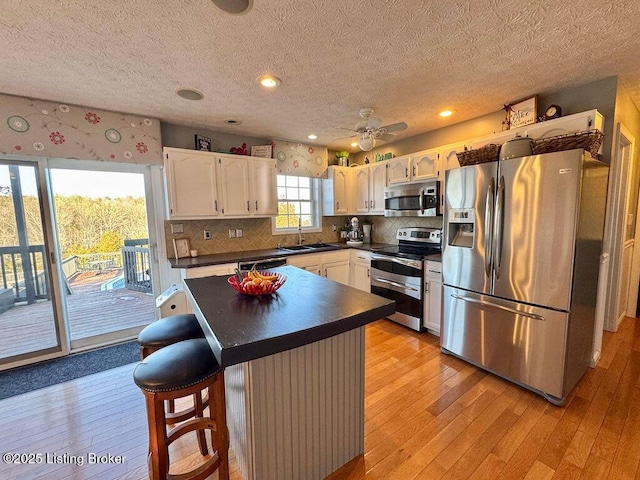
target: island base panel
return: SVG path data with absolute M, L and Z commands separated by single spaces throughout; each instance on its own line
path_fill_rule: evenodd
M 225 372 L 228 426 L 230 431 L 230 441 L 244 479 L 251 480 L 322 479 L 364 452 L 364 326 L 345 333 L 301 347 L 227 368 Z

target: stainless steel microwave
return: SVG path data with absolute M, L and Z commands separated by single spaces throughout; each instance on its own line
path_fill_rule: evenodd
M 441 215 L 440 208 L 440 200 L 439 181 L 415 184 L 409 184 L 398 186 L 390 186 L 385 189 L 385 217 L 402 216 L 414 216 L 421 217 Z

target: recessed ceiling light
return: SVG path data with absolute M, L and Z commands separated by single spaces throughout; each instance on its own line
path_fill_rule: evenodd
M 259 77 L 255 80 L 264 87 L 269 88 L 274 88 L 280 85 L 281 84 L 281 80 L 277 77 L 270 75 L 264 75 Z
M 350 145 L 353 147 L 357 147 L 359 146 L 358 142 L 352 142 Z
M 224 11 L 231 14 L 242 14 L 248 12 L 252 6 L 253 2 L 252 0 L 212 0 L 212 3 L 219 8 Z
M 313 140 L 317 139 L 319 137 L 315 134 L 309 134 L 308 137 L 308 139 Z
M 437 114 L 441 117 L 448 117 L 452 116 L 454 112 L 451 110 L 444 110 L 442 111 L 441 111 Z
M 232 119 L 228 119 L 224 121 L 229 125 L 240 125 L 242 122 L 238 120 Z
M 182 98 L 189 100 L 196 101 L 202 100 L 205 97 L 202 93 L 194 89 L 188 88 L 183 88 L 176 91 L 176 94 Z

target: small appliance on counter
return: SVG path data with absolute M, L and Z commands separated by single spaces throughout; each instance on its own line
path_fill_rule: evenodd
M 347 238 L 347 245 L 354 246 L 359 246 L 363 245 L 363 232 L 359 225 L 359 221 L 357 217 L 353 217 L 351 220 L 351 229 L 348 233 Z
M 363 242 L 365 243 L 369 243 L 371 242 L 371 238 L 372 224 L 368 223 L 363 223 L 362 230 L 363 228 Z

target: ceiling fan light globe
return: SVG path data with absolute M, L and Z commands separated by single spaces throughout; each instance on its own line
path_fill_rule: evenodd
M 358 143 L 361 150 L 364 151 L 369 151 L 373 149 L 375 145 L 375 139 L 372 135 L 368 134 L 370 135 L 365 134 L 360 138 Z

